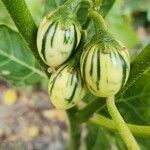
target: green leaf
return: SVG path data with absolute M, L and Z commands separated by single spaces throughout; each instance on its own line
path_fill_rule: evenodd
M 13 84 L 17 85 L 28 84 L 32 84 L 37 82 L 45 78 L 45 76 L 43 72 L 35 66 L 37 66 L 36 62 L 34 58 L 27 47 L 27 46 L 20 35 L 16 32 L 4 25 L 0 25 L 0 76 Z
M 134 58 L 134 59 L 131 63 L 131 69 L 129 78 L 127 84 L 124 86 L 119 94 L 124 92 L 133 84 L 143 75 L 149 70 L 150 66 L 150 44 L 144 48 L 138 56 Z
M 150 85 L 149 81 L 150 77 L 150 69 L 148 72 L 144 74 L 132 85 L 118 101 L 119 106 L 120 110 L 124 116 L 125 119 L 129 122 L 143 124 L 150 124 L 150 89 Z M 127 110 L 129 111 L 126 111 Z
M 30 10 L 31 13 L 37 25 L 39 24 L 43 16 L 44 12 L 44 1 L 42 1 L 36 0 L 38 1 L 32 0 L 25 0 L 29 10 Z
M 137 140 L 140 145 L 141 150 L 149 150 L 150 144 L 149 139 L 150 141 L 150 138 L 145 139 L 141 138 L 138 138 Z
M 112 7 L 116 0 L 103 0 L 102 3 L 100 10 L 101 15 L 104 17 L 106 17 L 106 16 Z
M 94 124 L 90 123 L 89 123 L 87 127 L 88 129 L 88 133 L 86 139 L 86 150 L 109 150 L 110 146 L 110 142 L 107 136 L 107 132 L 106 134 L 105 129 L 103 129 L 100 127 Z
M 116 21 L 116 23 L 111 23 L 112 25 L 110 29 L 110 32 L 118 39 L 124 43 L 124 45 L 127 45 L 125 46 L 129 48 L 133 48 L 135 47 L 140 43 L 139 39 L 132 26 L 131 25 L 126 23 L 125 25 L 125 22 L 127 22 L 127 19 L 124 19 L 124 21 L 120 23 L 121 22 Z
M 0 24 L 5 24 L 14 29 L 16 29 L 16 28 L 10 16 L 4 6 L 2 2 L 0 0 Z
M 86 139 L 86 150 L 109 150 L 111 149 L 122 150 L 126 147 L 125 146 L 122 140 L 119 135 L 111 132 L 106 129 L 103 128 L 93 123 L 88 123 L 87 127 L 88 129 L 88 133 Z
M 132 21 L 131 16 L 125 13 L 125 10 L 122 9 L 123 2 L 121 1 L 116 1 L 116 2 L 110 12 L 106 19 L 107 23 L 108 23 L 109 31 L 118 39 L 122 42 L 124 43 L 124 45 L 130 49 L 133 48 L 135 48 L 140 42 L 139 38 L 132 24 Z
M 149 8 L 147 16 L 147 19 L 150 23 L 150 8 Z
M 64 0 L 45 0 L 45 12 L 53 11 L 54 10 L 64 3 L 66 1 Z

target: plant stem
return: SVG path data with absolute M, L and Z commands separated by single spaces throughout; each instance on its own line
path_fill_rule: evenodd
M 28 46 L 39 63 L 44 71 L 45 71 L 48 76 L 47 70 L 47 66 L 43 62 L 40 57 L 37 50 L 36 41 L 37 28 L 31 15 L 24 0 L 2 0 L 2 1 L 6 7 L 10 15 L 19 31 L 26 42 Z
M 70 125 L 70 139 L 69 146 L 67 150 L 79 150 L 80 146 L 81 129 L 80 123 L 78 121 L 74 114 L 75 114 L 77 110 L 74 108 L 67 110 L 67 113 Z
M 118 131 L 120 134 L 125 143 L 126 143 L 128 150 L 140 150 L 140 149 L 135 139 L 130 131 L 128 127 L 124 121 L 117 108 L 115 104 L 114 96 L 110 97 L 109 96 L 106 100 L 106 104 L 109 112 L 114 122 L 117 127 Z
M 107 31 L 107 27 L 103 18 L 99 13 L 93 10 L 92 9 L 89 13 L 89 17 L 94 21 L 95 26 L 96 34 L 100 34 L 101 35 L 105 32 Z
M 107 128 L 111 130 L 116 131 L 118 130 L 117 127 L 112 119 L 107 118 L 102 115 L 98 114 L 94 114 L 94 116 L 90 118 L 90 120 L 89 121 L 103 127 Z M 145 126 L 133 124 L 127 124 L 128 127 L 132 133 L 133 134 L 136 136 L 141 137 L 146 137 L 144 138 L 150 137 L 150 126 Z

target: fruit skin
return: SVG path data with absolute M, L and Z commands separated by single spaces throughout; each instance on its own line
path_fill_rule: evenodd
M 56 108 L 59 109 L 68 109 L 74 106 L 85 96 L 87 88 L 86 87 L 81 77 L 80 70 L 77 68 L 72 67 L 70 64 L 63 64 L 58 70 L 52 74 L 49 81 L 49 85 L 48 90 L 49 88 L 49 93 L 51 101 Z
M 81 31 L 81 27 L 78 23 L 78 22 L 70 18 L 64 20 L 63 18 L 55 16 L 53 13 L 51 13 L 44 17 L 40 24 L 37 35 L 37 45 L 38 51 L 42 59 L 45 63 L 51 67 L 55 68 L 59 66 L 65 62 L 75 51 L 80 41 L 81 36 L 80 29 Z
M 130 60 L 128 52 L 126 48 L 119 42 L 115 42 L 115 43 L 106 41 L 101 43 L 102 42 L 92 44 L 85 48 L 85 51 L 82 53 L 80 61 L 81 74 L 87 85 L 87 86 L 91 92 L 95 95 L 99 97 L 107 97 L 115 95 L 126 82 L 128 78 L 130 70 Z

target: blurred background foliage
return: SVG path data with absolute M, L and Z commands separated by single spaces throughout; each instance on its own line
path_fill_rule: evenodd
M 18 91 L 18 88 L 14 88 L 12 85 L 19 85 L 19 92 L 26 90 L 31 94 L 36 91 L 35 89 L 42 90 L 45 94 L 47 99 L 48 99 L 46 91 L 47 87 L 47 80 L 44 76 L 36 62 L 35 58 L 27 51 L 29 51 L 25 43 L 19 35 L 15 26 L 8 13 L 0 0 L 0 76 L 1 80 L 4 80 L 8 83 L 12 83 L 8 87 L 12 89 L 7 89 L 2 92 L 2 90 L 0 91 L 3 101 L 2 105 L 16 105 L 17 102 L 15 93 L 14 92 Z M 141 52 L 144 47 L 150 43 L 150 0 L 116 0 L 114 5 L 105 18 L 110 32 L 126 46 L 129 50 L 132 59 L 134 59 L 139 52 Z M 127 122 L 142 124 L 150 124 L 150 71 L 146 70 L 144 75 L 141 76 L 128 90 L 123 96 L 117 98 L 117 105 L 121 113 Z M 91 124 L 86 125 L 85 130 L 88 129 L 90 131 L 86 132 L 87 138 L 83 138 L 84 141 L 81 149 L 86 150 L 125 150 L 125 147 L 123 143 L 118 134 L 102 128 L 90 123 Z M 38 27 L 40 21 L 42 17 L 50 11 L 55 10 L 59 5 L 63 4 L 65 0 L 25 0 L 33 17 Z M 29 137 L 41 136 L 38 126 L 32 125 L 27 131 Z M 52 115 L 53 113 L 49 112 L 51 105 L 47 108 L 41 110 L 42 114 L 45 114 L 48 119 L 55 119 L 56 116 L 59 118 L 62 112 L 54 112 L 59 115 Z M 105 17 L 107 9 L 110 7 L 110 3 L 114 0 L 103 0 L 103 4 L 99 12 Z M 149 150 L 150 145 L 149 141 L 150 139 L 137 138 L 140 144 L 142 150 Z M 79 11 L 78 16 L 81 22 L 83 22 L 85 17 L 84 13 L 86 12 L 86 6 Z M 88 29 L 90 38 L 93 34 L 94 31 L 92 23 Z M 109 117 L 105 108 L 106 107 L 99 109 L 99 112 Z M 95 96 L 91 95 L 86 97 L 88 102 Z M 33 107 L 37 108 L 37 105 L 34 103 L 35 99 L 30 98 L 31 102 L 33 99 Z M 52 150 L 63 150 L 60 148 L 56 148 Z M 60 144 L 67 144 L 64 141 Z M 1 87 L 3 82 L 2 81 L 0 85 Z M 28 85 L 31 86 L 24 87 Z

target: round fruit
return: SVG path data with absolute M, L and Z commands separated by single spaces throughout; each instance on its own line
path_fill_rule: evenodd
M 51 101 L 56 108 L 59 109 L 68 109 L 74 106 L 85 96 L 86 92 L 86 88 L 82 80 L 80 73 L 81 72 L 77 69 L 68 64 L 64 64 L 55 72 L 51 75 L 49 82 L 49 93 Z
M 67 60 L 75 51 L 80 41 L 81 35 L 80 31 L 81 29 L 80 25 L 71 19 L 64 20 L 56 17 L 55 19 L 51 18 L 51 14 L 47 15 L 49 16 L 44 17 L 39 27 L 37 37 L 37 43 L 38 51 L 42 59 L 45 63 L 51 67 L 57 67 L 59 66 Z
M 83 78 L 87 84 L 88 87 L 91 92 L 95 95 L 101 97 L 107 97 L 115 95 L 126 82 L 128 78 L 130 69 L 129 59 L 129 55 L 127 49 L 121 45 L 119 47 L 112 43 L 107 42 L 109 43 L 104 45 L 100 43 L 94 44 L 86 49 L 82 55 L 81 58 L 81 64 L 80 62 L 81 68 L 81 73 Z

